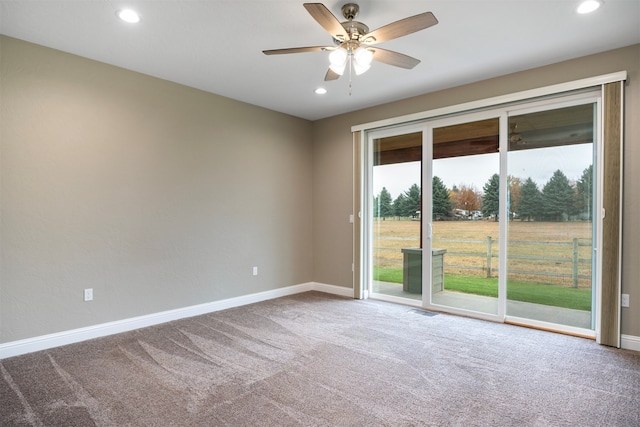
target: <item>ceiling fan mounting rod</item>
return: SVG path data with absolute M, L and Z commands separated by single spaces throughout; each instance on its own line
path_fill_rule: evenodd
M 364 36 L 369 32 L 368 26 L 361 22 L 353 20 L 359 12 L 359 6 L 354 3 L 348 3 L 343 5 L 341 9 L 343 15 L 347 21 L 340 23 L 345 30 L 350 40 L 361 41 Z M 340 37 L 339 39 L 333 39 L 338 44 L 345 42 L 344 38 Z
M 354 3 L 347 3 L 342 6 L 341 11 L 346 20 L 352 20 L 358 15 L 359 11 L 359 5 Z

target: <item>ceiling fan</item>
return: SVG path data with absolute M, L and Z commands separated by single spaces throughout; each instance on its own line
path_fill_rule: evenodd
M 353 19 L 359 14 L 359 6 L 354 3 L 348 3 L 342 6 L 341 10 L 346 22 L 340 22 L 322 3 L 305 3 L 304 6 L 309 13 L 333 38 L 334 46 L 318 46 L 263 50 L 264 54 L 271 55 L 323 51 L 331 52 L 329 56 L 330 66 L 325 76 L 325 81 L 338 79 L 344 72 L 347 66 L 353 69 L 358 76 L 369 69 L 372 60 L 407 69 L 411 69 L 421 62 L 417 59 L 397 52 L 375 47 L 374 45 L 410 34 L 431 27 L 439 22 L 432 13 L 427 12 L 402 19 L 389 24 L 370 32 L 368 26 Z

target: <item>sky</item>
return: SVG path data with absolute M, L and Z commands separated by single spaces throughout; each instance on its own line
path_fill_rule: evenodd
M 525 180 L 530 177 L 538 186 L 540 190 L 558 168 L 564 173 L 570 181 L 576 181 L 581 178 L 583 172 L 592 162 L 592 144 L 587 144 L 515 151 L 508 154 L 508 174 Z M 471 186 L 480 191 L 494 173 L 499 173 L 499 153 L 434 160 L 433 165 L 433 175 L 441 178 L 446 187 L 450 189 L 455 185 L 459 187 L 462 185 Z M 384 186 L 388 189 L 393 199 L 406 190 L 413 184 L 420 184 L 420 162 L 394 164 L 374 167 L 373 188 L 374 195 L 378 195 Z

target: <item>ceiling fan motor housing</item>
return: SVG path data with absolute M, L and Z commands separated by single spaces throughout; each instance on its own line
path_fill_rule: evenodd
M 358 41 L 362 40 L 365 35 L 369 32 L 368 26 L 361 22 L 357 21 L 348 21 L 340 23 L 349 35 L 349 40 L 353 41 Z M 338 45 L 348 40 L 339 40 L 334 38 L 334 42 Z

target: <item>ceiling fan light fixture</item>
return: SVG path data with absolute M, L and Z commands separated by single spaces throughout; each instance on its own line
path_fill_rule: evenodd
M 373 58 L 373 52 L 364 46 L 361 46 L 356 49 L 354 53 L 354 57 L 355 63 L 361 66 L 370 66 Z
M 346 62 L 345 64 L 341 66 L 336 66 L 332 65 L 331 64 L 329 68 L 335 73 L 340 76 L 342 76 L 346 67 Z
M 346 49 L 342 48 L 338 48 L 330 53 L 329 57 L 330 65 L 330 69 L 334 72 L 339 75 L 343 74 L 346 66 L 348 57 L 349 55 Z
M 582 2 L 581 2 L 576 11 L 580 14 L 585 14 L 590 13 L 596 10 L 602 5 L 602 1 L 598 0 L 586 0 Z
M 362 45 L 357 48 L 353 54 L 353 67 L 356 75 L 360 75 L 370 69 L 373 56 L 373 52 Z
M 372 65 L 368 64 L 361 64 L 354 60 L 353 64 L 353 68 L 354 70 L 356 75 L 360 75 L 364 73 L 370 69 Z

